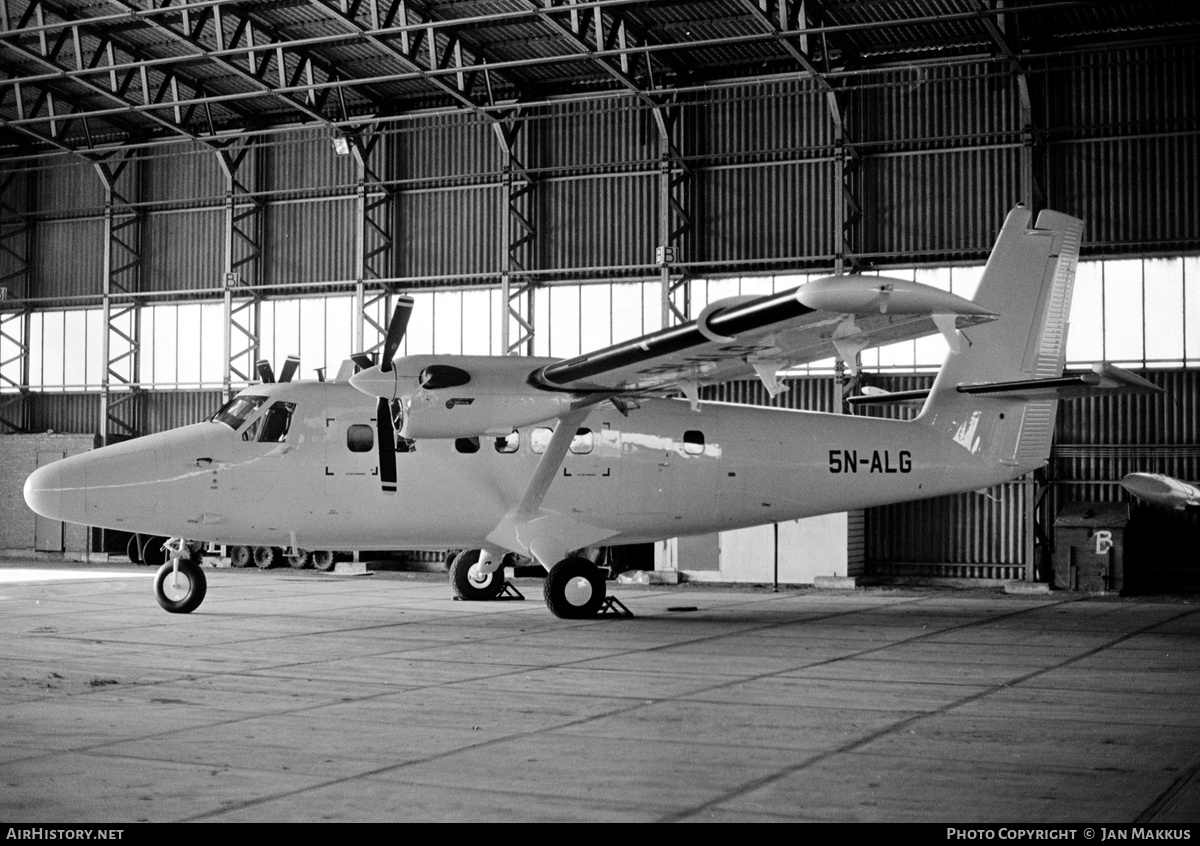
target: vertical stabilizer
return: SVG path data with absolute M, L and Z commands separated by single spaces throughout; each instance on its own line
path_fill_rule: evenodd
M 948 355 L 918 420 L 939 429 L 974 454 L 1017 470 L 1039 467 L 1048 459 L 1058 400 L 974 396 L 957 391 L 960 386 L 1061 377 L 1064 364 L 1069 312 L 1083 228 L 1082 221 L 1055 211 L 1041 211 L 1034 225 L 1032 213 L 1019 206 L 1008 215 L 989 259 L 974 302 L 1000 316 L 996 321 L 966 331 L 968 343 Z

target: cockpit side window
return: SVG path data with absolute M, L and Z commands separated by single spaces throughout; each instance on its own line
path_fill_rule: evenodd
M 210 422 L 222 423 L 235 430 L 239 429 L 245 422 L 266 400 L 265 396 L 243 395 L 232 398 L 226 403 L 210 418 Z
M 280 401 L 276 401 L 262 418 L 263 422 L 258 438 L 259 442 L 283 442 L 289 430 L 293 412 L 295 408 L 295 403 Z

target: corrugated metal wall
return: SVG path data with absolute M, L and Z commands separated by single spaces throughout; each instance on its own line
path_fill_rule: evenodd
M 1040 69 L 1044 87 L 1045 125 L 1049 127 L 1048 202 L 1053 207 L 1086 219 L 1085 238 L 1094 250 L 1107 253 L 1195 250 L 1200 244 L 1200 193 L 1194 189 L 1200 182 L 1200 136 L 1197 132 L 1196 90 L 1200 90 L 1200 53 L 1192 43 L 1157 47 L 1140 47 L 1063 59 Z

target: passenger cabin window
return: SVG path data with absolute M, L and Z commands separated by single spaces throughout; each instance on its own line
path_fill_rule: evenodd
M 259 442 L 284 442 L 290 428 L 290 424 L 295 407 L 295 403 L 281 401 L 277 401 L 268 410 L 262 419 L 261 431 L 258 438 Z
M 549 443 L 553 433 L 551 429 L 544 427 L 540 427 L 532 430 L 530 438 L 530 443 L 531 451 L 536 454 L 540 454 L 544 453 Z
M 374 446 L 374 431 L 372 427 L 364 424 L 353 424 L 346 429 L 347 447 L 352 452 L 370 452 Z
M 494 444 L 496 452 L 504 454 L 511 454 L 518 451 L 520 444 L 520 435 L 518 431 L 514 429 L 509 435 L 495 438 Z
M 455 439 L 455 448 L 459 453 L 470 454 L 478 452 L 480 448 L 480 441 L 478 437 L 465 437 Z
M 232 398 L 210 417 L 211 422 L 224 424 L 235 430 L 239 429 L 252 414 L 266 401 L 267 397 L 263 396 L 243 395 Z
M 698 430 L 687 430 L 684 434 L 684 450 L 686 455 L 699 455 L 703 454 L 705 447 L 705 441 L 704 434 Z
M 594 434 L 590 429 L 584 428 L 579 428 L 573 438 L 569 448 L 571 453 L 576 454 L 587 454 L 592 452 L 594 445 Z

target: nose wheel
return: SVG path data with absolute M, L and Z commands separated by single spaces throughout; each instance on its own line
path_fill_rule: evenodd
M 498 567 L 486 573 L 480 565 L 481 549 L 471 549 L 458 553 L 450 563 L 450 583 L 455 596 L 460 599 L 470 601 L 485 601 L 495 599 L 503 592 L 505 579 L 503 567 Z
M 154 579 L 154 589 L 155 597 L 160 606 L 170 613 L 189 613 L 197 608 L 202 602 L 206 594 L 207 587 L 206 578 L 202 569 L 197 563 L 187 559 L 180 559 L 177 561 L 169 560 L 158 569 Z

